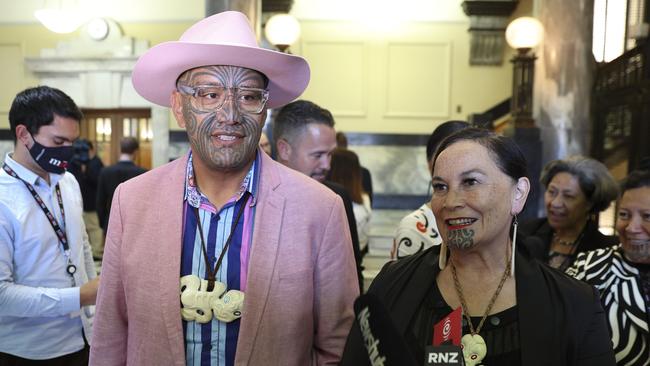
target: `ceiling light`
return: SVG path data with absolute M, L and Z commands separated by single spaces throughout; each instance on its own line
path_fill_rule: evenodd
M 79 27 L 84 21 L 83 17 L 78 12 L 60 9 L 39 9 L 34 12 L 34 16 L 49 30 L 56 33 L 71 33 L 78 29 Z

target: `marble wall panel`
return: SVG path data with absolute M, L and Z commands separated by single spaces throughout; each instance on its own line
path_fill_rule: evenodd
M 182 156 L 188 152 L 189 148 L 189 142 L 170 142 L 168 147 L 167 149 L 168 157 L 169 161 L 173 160 Z
M 380 194 L 426 195 L 430 180 L 427 170 L 425 147 L 421 146 L 395 146 L 367 145 L 365 146 L 350 146 L 350 149 L 358 154 L 361 164 L 371 172 L 373 183 L 373 193 Z

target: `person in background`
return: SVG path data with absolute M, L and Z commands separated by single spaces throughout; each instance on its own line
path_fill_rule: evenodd
M 72 173 L 78 181 L 82 193 L 84 211 L 83 214 L 84 221 L 93 253 L 93 258 L 101 258 L 103 247 L 104 236 L 97 215 L 96 202 L 98 183 L 100 173 L 104 166 L 101 160 L 97 155 L 93 145 L 91 141 L 84 139 L 78 139 L 73 144 L 75 152 L 67 170 Z
M 572 266 L 566 270 L 568 274 L 593 286 L 599 291 L 605 312 L 618 365 L 625 366 L 650 365 L 650 339 L 648 313 L 650 315 L 650 170 L 638 170 L 629 174 L 621 185 L 622 196 L 618 203 L 616 227 L 620 240 L 620 244 L 578 254 Z
M 393 241 L 393 248 L 391 252 L 391 259 L 395 259 L 400 258 L 414 254 L 435 245 L 439 245 L 442 241 L 437 228 L 436 221 L 430 206 L 430 202 L 426 202 L 420 207 L 403 218 L 398 225 Z M 427 142 L 426 149 L 426 158 L 429 175 L 432 173 L 433 156 L 439 144 L 448 136 L 457 131 L 470 127 L 468 122 L 451 120 L 443 123 L 434 129 Z
M 464 319 L 461 342 L 466 365 L 500 366 L 505 365 L 547 366 L 612 366 L 615 361 L 599 296 L 594 288 L 554 270 L 532 258 L 517 246 L 521 236 L 513 237 L 517 223 L 516 216 L 523 210 L 530 188 L 525 158 L 514 141 L 483 129 L 467 128 L 445 138 L 434 155 L 432 179 L 433 191 L 431 206 L 444 243 L 403 259 L 387 262 L 367 291 L 384 304 L 397 329 L 396 337 L 402 337 L 414 360 L 425 360 L 425 348 L 432 344 L 434 326 L 456 309 L 461 308 Z M 367 332 L 362 335 L 361 326 L 355 323 L 348 338 L 341 365 L 365 366 L 370 364 L 366 346 Z M 379 343 L 391 340 L 379 339 Z
M 363 190 L 367 193 L 372 205 L 373 198 L 373 194 L 372 177 L 370 171 L 366 168 L 360 164 L 362 186 Z M 336 132 L 336 138 L 337 148 L 348 149 L 348 142 L 347 137 L 344 132 Z
M 270 142 L 266 134 L 267 133 L 262 132 L 259 145 L 260 147 L 267 155 L 272 156 L 272 147 Z
M 133 137 L 123 137 L 120 141 L 120 155 L 117 163 L 103 169 L 100 175 L 96 199 L 97 215 L 102 229 L 105 236 L 107 231 L 110 211 L 114 193 L 119 184 L 146 172 L 146 169 L 140 167 L 135 164 L 135 157 L 139 149 L 139 143 L 137 139 Z M 104 245 L 95 253 L 101 258 L 103 254 Z
M 226 11 L 201 19 L 182 34 L 179 41 L 160 43 L 146 51 L 137 61 L 131 74 L 135 90 L 150 102 L 170 108 L 180 127 L 185 128 L 191 149 L 184 156 L 121 184 L 115 191 L 107 235 L 89 365 L 275 365 L 292 366 L 337 364 L 353 319 L 353 300 L 360 294 L 355 279 L 355 264 L 341 199 L 321 184 L 276 162 L 258 147 L 268 108 L 278 108 L 300 96 L 310 81 L 310 68 L 305 58 L 259 47 L 249 19 L 240 12 Z
M 563 160 L 555 160 L 548 163 L 542 171 L 540 181 L 545 186 L 544 201 L 547 217 L 531 220 L 521 224 L 522 233 L 540 238 L 542 246 L 528 248 L 537 258 L 563 271 L 572 263 L 579 252 L 608 247 L 619 242 L 616 237 L 603 235 L 598 229 L 598 224 L 595 218 L 597 214 L 606 209 L 618 195 L 618 185 L 605 166 L 596 160 L 581 156 L 573 156 Z
M 345 149 L 338 148 L 332 151 L 331 162 L 331 166 L 329 174 L 329 180 L 342 186 L 349 192 L 352 202 L 359 240 L 359 244 L 361 253 L 367 252 L 368 248 L 370 221 L 372 213 L 371 203 L 368 193 L 364 191 L 361 182 L 361 171 L 358 156 L 353 151 Z
M 78 139 L 82 114 L 71 98 L 60 90 L 45 85 L 20 91 L 14 99 L 9 112 L 9 121 L 15 144 L 14 151 L 6 155 L 0 174 L 0 365 L 32 365 L 75 366 L 87 365 L 89 348 L 88 342 L 91 338 L 95 302 L 99 279 L 96 275 L 92 254 L 84 223 L 82 198 L 78 182 L 65 169 L 74 153 L 73 142 Z
M 273 135 L 275 140 L 278 162 L 305 175 L 310 177 L 326 186 L 340 197 L 344 205 L 351 235 L 353 252 L 357 268 L 357 273 L 360 291 L 363 292 L 362 260 L 356 223 L 352 202 L 348 191 L 343 187 L 326 179 L 330 171 L 331 153 L 336 147 L 334 119 L 330 112 L 310 101 L 298 100 L 288 104 L 279 111 L 273 124 Z

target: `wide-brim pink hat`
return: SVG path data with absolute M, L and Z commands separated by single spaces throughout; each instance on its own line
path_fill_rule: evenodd
M 206 18 L 198 22 L 184 32 L 179 41 L 164 42 L 153 47 L 144 53 L 138 60 L 132 72 L 132 81 L 136 91 L 144 98 L 156 104 L 169 107 L 171 94 L 176 88 L 176 81 L 183 72 L 197 67 L 215 65 L 229 65 L 252 69 L 263 73 L 268 79 L 269 98 L 266 107 L 273 108 L 282 106 L 292 101 L 301 95 L 309 83 L 310 71 L 307 61 L 301 57 L 258 47 L 255 35 L 246 16 L 242 13 L 234 11 L 226 11 Z

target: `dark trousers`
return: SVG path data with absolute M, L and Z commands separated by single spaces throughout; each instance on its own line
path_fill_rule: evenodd
M 78 366 L 87 366 L 89 359 L 89 347 L 86 345 L 83 349 L 77 352 L 52 359 L 44 360 L 31 360 L 0 352 L 0 366 Z

